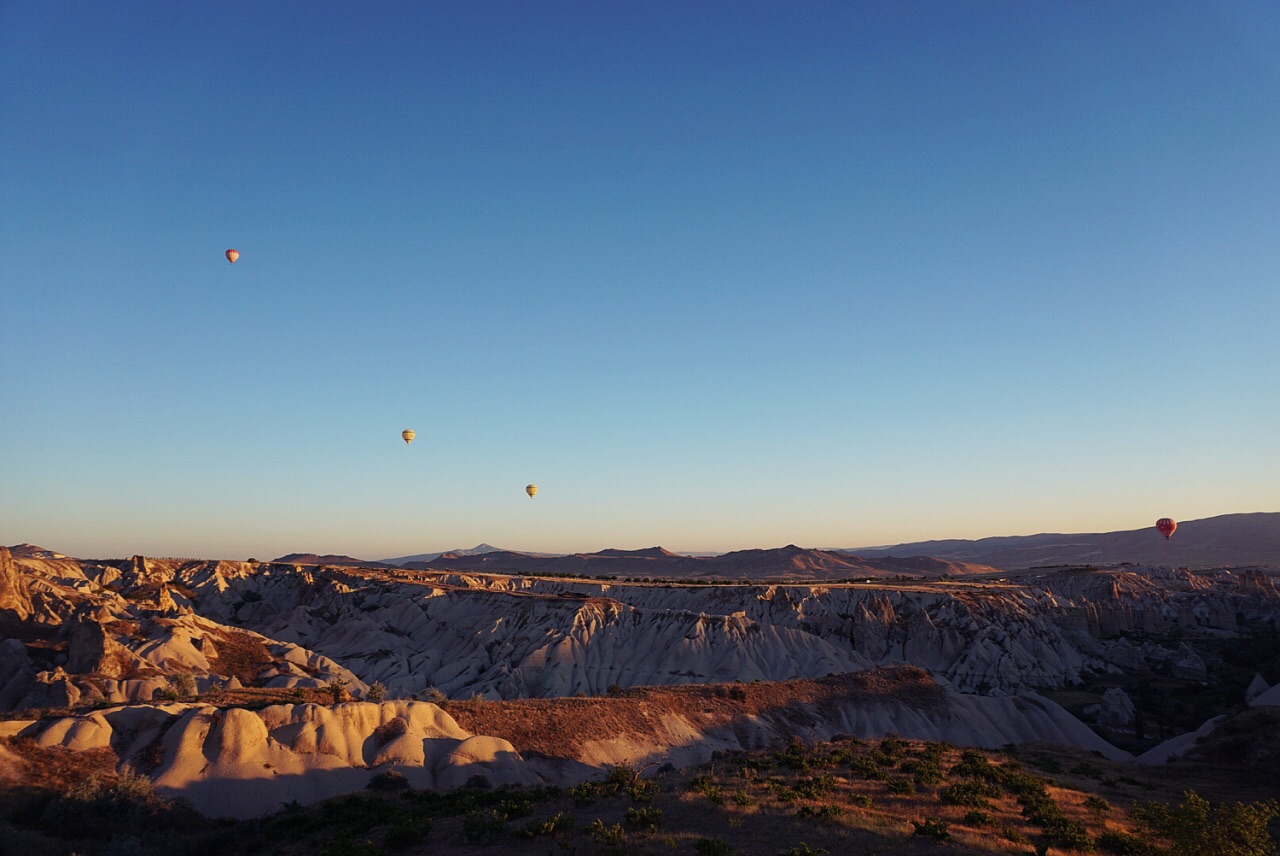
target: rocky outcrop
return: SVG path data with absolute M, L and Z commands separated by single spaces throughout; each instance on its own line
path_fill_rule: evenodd
M 1104 693 L 1098 716 L 1099 724 L 1110 729 L 1119 730 L 1129 729 L 1134 724 L 1136 712 L 1134 704 L 1125 691 L 1119 688 L 1110 688 Z
M 825 740 L 842 733 L 876 739 L 892 732 L 908 738 L 994 748 L 1008 743 L 1047 742 L 1076 746 L 1117 760 L 1130 757 L 1101 739 L 1051 701 L 1032 695 L 1004 698 L 966 696 L 944 691 L 930 695 L 928 703 L 895 697 L 838 700 L 812 707 L 789 706 L 709 726 L 698 710 L 664 711 L 645 717 L 645 733 L 563 734 L 558 754 L 527 761 L 505 738 L 467 733 L 437 705 L 421 702 L 275 705 L 259 711 L 176 704 L 121 708 L 21 725 L 12 732 L 43 746 L 62 746 L 76 750 L 112 748 L 122 764 L 149 771 L 159 794 L 185 798 L 207 816 L 257 817 L 292 799 L 305 803 L 363 789 L 375 774 L 393 769 L 418 788 L 454 788 L 480 775 L 492 785 L 570 784 L 595 775 L 611 764 L 704 763 L 717 751 L 778 745 L 797 735 L 807 740 Z
M 469 734 L 435 704 L 402 701 L 378 704 L 352 703 L 328 707 L 309 704 L 271 706 L 260 711 L 179 704 L 121 708 L 80 716 L 32 723 L 17 733 L 43 746 L 61 746 L 76 750 L 112 748 L 124 764 L 150 770 L 158 794 L 187 799 L 205 815 L 243 818 L 260 815 L 292 800 L 307 803 L 365 788 L 372 775 L 389 769 L 402 773 L 416 788 L 454 787 L 482 774 L 493 786 L 535 784 L 539 779 L 506 740 Z
M 34 610 L 30 594 L 25 580 L 7 548 L 0 546 L 0 623 L 20 622 L 30 617 Z
M 1280 594 L 1264 573 L 1192 573 L 1179 569 L 1126 567 L 1104 571 L 1054 571 L 1008 580 L 946 584 L 693 586 L 455 573 L 428 573 L 135 557 L 118 563 L 23 559 L 18 566 L 46 622 L 66 625 L 67 657 L 27 669 L 13 653 L 0 652 L 0 671 L 29 679 L 60 664 L 85 697 L 136 698 L 155 681 L 181 671 L 200 681 L 225 683 L 233 674 L 248 686 L 317 687 L 341 679 L 357 694 L 378 680 L 392 697 L 408 697 L 435 688 L 452 697 L 522 698 L 604 694 L 609 687 L 817 677 L 878 666 L 918 665 L 960 691 L 1004 696 L 1072 684 L 1103 673 L 1155 673 L 1192 681 L 1206 680 L 1209 666 L 1191 647 L 1173 647 L 1160 636 L 1191 638 L 1231 632 L 1238 619 L 1250 627 L 1280 622 Z M 261 650 L 246 662 L 245 657 L 222 659 L 224 644 L 235 639 Z
M 116 679 L 135 675 L 146 667 L 145 662 L 128 648 L 114 640 L 97 617 L 80 611 L 72 619 L 67 628 L 69 653 L 66 669 L 73 673 L 93 674 Z

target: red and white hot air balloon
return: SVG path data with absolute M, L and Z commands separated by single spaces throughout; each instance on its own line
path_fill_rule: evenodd
M 1155 525 L 1158 531 L 1165 536 L 1166 540 L 1170 539 L 1176 530 L 1177 526 L 1177 522 L 1170 518 L 1162 518 L 1157 521 Z
M 239 252 L 234 249 L 229 249 L 225 251 L 225 255 L 229 263 L 235 263 L 239 257 Z

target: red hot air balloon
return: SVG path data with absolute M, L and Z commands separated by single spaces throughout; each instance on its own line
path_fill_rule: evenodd
M 228 249 L 225 253 L 227 260 L 231 263 L 235 263 L 239 257 L 239 252 L 234 249 Z
M 1172 535 L 1176 530 L 1177 526 L 1177 522 L 1169 518 L 1161 518 L 1155 524 L 1158 531 L 1164 535 L 1167 541 Z

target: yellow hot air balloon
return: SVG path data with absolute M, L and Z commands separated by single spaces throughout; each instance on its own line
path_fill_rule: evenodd
M 411 429 L 407 429 L 403 431 L 401 435 L 405 443 L 407 444 L 411 443 L 415 436 L 415 432 Z
M 532 498 L 537 494 L 538 490 L 538 486 L 535 484 L 530 484 L 526 486 L 525 490 L 529 497 Z
M 234 249 L 230 249 L 226 250 L 225 255 L 230 264 L 236 262 L 240 255 L 238 251 Z

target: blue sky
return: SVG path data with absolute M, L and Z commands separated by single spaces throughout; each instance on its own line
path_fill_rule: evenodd
M 0 253 L 4 334 L 0 338 L 0 543 L 33 542 L 77 555 L 272 556 L 299 549 L 375 558 L 488 543 L 529 550 L 875 545 L 916 539 L 1138 528 L 1158 518 L 1280 509 L 1280 297 L 1280 7 L 1273 3 L 657 3 L 217 4 L 0 3 Z

